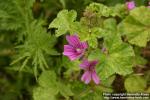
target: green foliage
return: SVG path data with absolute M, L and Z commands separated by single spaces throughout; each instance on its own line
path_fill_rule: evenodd
M 58 86 L 60 94 L 66 98 L 67 99 L 69 99 L 69 96 L 73 96 L 74 94 L 70 88 L 70 86 L 65 84 L 59 83 L 58 82 Z
M 99 17 L 102 16 L 108 17 L 111 16 L 116 16 L 121 17 L 121 18 L 125 16 L 127 12 L 125 6 L 126 5 L 118 4 L 117 5 L 112 7 L 108 7 L 102 4 L 98 3 L 91 3 L 86 9 L 90 11 L 95 12 Z
M 40 99 L 45 100 L 49 100 L 47 99 L 55 100 L 55 96 L 58 92 L 58 90 L 56 78 L 56 74 L 52 71 L 46 71 L 42 73 L 38 80 L 39 86 L 34 89 L 33 92 L 33 96 L 34 100 L 42 100 Z
M 107 80 L 102 81 L 102 83 L 101 84 L 108 87 L 112 87 L 112 84 L 115 78 L 115 75 L 110 76 Z
M 96 100 L 103 99 L 102 94 L 102 92 L 100 91 L 96 91 L 93 93 L 94 92 L 90 92 L 82 99 L 78 99 L 81 100 L 88 100 L 86 99 L 92 100 Z
M 93 3 L 91 4 L 85 9 L 90 10 L 94 12 L 97 12 L 99 16 L 106 16 L 107 17 L 111 15 L 113 11 L 108 7 L 102 4 L 98 3 Z
M 34 88 L 33 92 L 33 96 L 34 100 L 42 100 L 40 99 L 44 100 L 48 100 L 49 99 L 54 100 L 56 99 L 56 95 L 60 92 L 60 94 L 66 98 L 70 98 L 68 97 L 73 95 L 73 93 L 68 85 L 61 83 L 58 81 L 57 82 L 58 78 L 57 80 L 56 75 L 53 71 L 44 71 L 41 75 L 38 80 L 39 86 L 35 88 Z
M 36 88 L 35 88 L 33 92 L 33 96 L 34 100 L 50 100 L 48 99 L 53 100 L 57 100 L 55 98 L 52 90 L 48 88 L 49 89 L 45 88 L 40 87 Z
M 97 0 L 97 2 L 92 2 L 96 0 L 0 0 L 0 67 L 0 100 L 52 100 L 104 100 L 102 93 L 106 92 L 110 93 L 119 91 L 124 92 L 150 92 L 149 81 L 150 83 L 149 64 L 149 53 L 150 27 L 150 9 L 141 5 L 147 4 L 148 0 L 135 0 L 137 7 L 132 10 L 128 10 L 124 0 Z M 81 58 L 73 61 L 62 55 L 64 48 L 63 46 L 67 44 L 65 37 L 66 34 L 76 34 L 79 36 L 80 40 L 88 43 L 88 47 Z M 98 64 L 95 66 L 97 74 L 100 79 L 100 84 L 95 85 L 93 79 L 88 85 L 81 81 L 81 78 L 84 72 L 80 67 L 81 61 L 86 58 L 89 60 L 98 60 Z M 124 85 L 125 90 L 120 89 L 118 86 L 118 82 Z M 121 79 L 116 76 L 120 75 Z
M 73 92 L 77 95 L 74 95 L 74 99 L 77 100 L 85 100 L 89 99 L 92 100 L 96 100 L 103 99 L 102 94 L 104 92 L 112 92 L 111 88 L 106 87 L 99 85 L 101 86 L 96 86 L 92 88 L 89 87 L 91 86 L 87 86 L 78 82 L 73 82 L 72 85 L 73 83 L 72 88 Z
M 133 50 L 131 46 L 125 43 L 124 44 L 116 33 L 114 36 L 108 37 L 104 40 L 105 42 L 104 41 L 104 46 L 106 49 L 106 53 L 102 53 L 102 51 L 98 49 L 94 51 L 89 55 L 89 59 L 99 59 L 100 61 L 100 63 L 98 67 L 97 65 L 97 70 L 102 80 L 104 80 L 108 78 L 110 76 L 116 73 L 120 74 L 121 75 L 126 75 L 131 73 L 132 71 L 132 65 L 133 67 L 132 61 L 134 54 Z
M 121 24 L 122 24 L 120 28 L 123 28 L 120 30 L 123 30 L 123 35 L 124 33 L 127 37 L 127 41 L 128 39 L 129 43 L 142 47 L 145 47 L 147 43 L 150 39 L 150 32 L 149 28 L 150 24 L 149 25 L 150 21 L 150 9 L 149 9 L 145 7 L 139 7 L 135 9 L 130 12 L 129 16 L 126 17 Z M 142 11 L 142 15 L 141 13 Z
M 38 68 L 45 70 L 46 67 L 47 69 L 49 65 L 48 65 L 46 60 L 45 59 L 45 54 L 50 55 L 58 55 L 58 53 L 53 48 L 56 42 L 56 38 L 53 36 L 47 34 L 46 30 L 42 27 L 43 23 L 42 21 L 37 21 L 33 19 L 32 12 L 32 8 L 34 1 L 35 0 L 21 0 L 23 1 L 17 0 L 7 0 L 4 2 L 3 0 L 0 6 L 2 8 L 0 12 L 5 14 L 7 17 L 5 16 L 0 16 L 0 20 L 2 24 L 1 30 L 15 30 L 16 33 L 18 33 L 18 41 L 16 42 L 23 42 L 23 44 L 17 46 L 17 50 L 20 50 L 16 52 L 18 54 L 14 56 L 16 59 L 10 65 L 15 64 L 21 61 L 22 63 L 20 70 L 21 70 L 26 66 L 32 66 L 33 64 L 34 69 L 34 73 L 36 77 L 38 73 Z M 28 64 L 31 59 L 32 59 L 32 63 L 30 64 Z M 24 36 L 26 40 L 24 42 Z M 11 7 L 6 7 L 9 6 Z M 13 21 L 10 21 L 11 20 Z M 11 23 L 8 23 L 9 22 Z
M 108 30 L 115 33 L 117 32 L 117 27 L 116 20 L 112 18 L 108 18 L 110 19 L 106 19 L 103 24 L 104 29 L 107 30 Z
M 134 49 L 135 55 L 134 60 L 135 64 L 134 62 L 135 66 L 140 65 L 138 66 L 144 65 L 148 62 L 147 61 L 144 57 L 141 56 L 141 48 L 137 47 L 135 48 Z
M 88 27 L 86 30 L 85 28 L 86 32 L 85 34 L 81 33 L 79 33 L 80 37 L 83 38 L 81 37 L 86 37 L 86 39 L 85 38 L 81 40 L 86 40 L 87 40 L 89 44 L 89 46 L 93 48 L 97 48 L 98 44 L 98 43 L 97 39 L 107 36 L 107 32 L 108 34 L 111 30 L 111 32 L 115 32 L 116 34 L 117 30 L 117 24 L 115 19 L 111 18 L 109 18 L 105 20 L 105 17 L 110 17 L 115 16 L 122 17 L 120 18 L 124 17 L 126 12 L 125 11 L 125 7 L 122 5 L 118 5 L 114 7 L 108 7 L 102 4 L 97 3 L 93 3 L 89 5 L 86 9 L 87 17 L 86 15 L 84 16 L 88 18 L 87 19 L 85 18 L 86 20 L 85 21 L 89 23 L 83 24 L 88 26 Z M 81 23 L 83 23 L 82 17 L 81 19 Z M 88 13 L 91 14 L 89 17 Z
M 125 0 L 114 0 L 116 1 L 112 0 L 104 0 L 104 3 L 108 5 L 109 6 L 115 6 L 117 4 L 121 3 L 125 3 Z
M 67 10 L 63 10 L 58 14 L 56 19 L 53 20 L 49 26 L 49 28 L 57 28 L 56 32 L 56 36 L 59 36 L 67 33 L 68 32 L 72 34 L 73 33 L 78 33 L 80 36 L 81 40 L 87 40 L 90 46 L 94 48 L 96 48 L 98 44 L 97 42 L 97 38 L 101 38 L 105 31 L 106 30 L 101 29 L 98 21 L 103 22 L 103 18 L 100 17 L 105 16 L 105 17 L 114 16 L 121 16 L 120 14 L 120 10 L 117 9 L 120 8 L 122 9 L 122 7 L 124 8 L 124 6 L 119 5 L 121 6 L 118 7 L 117 5 L 117 8 L 110 8 L 102 4 L 96 3 L 92 3 L 86 8 L 85 13 L 85 17 L 81 18 L 80 23 L 76 21 L 77 22 L 74 22 L 76 18 L 77 15 L 75 11 L 72 10 L 68 12 Z M 92 14 L 93 15 L 88 15 L 88 14 Z M 121 11 L 123 12 L 125 10 Z M 90 33 L 92 34 L 87 34 Z M 87 12 L 87 16 L 86 14 Z
M 132 48 L 132 47 L 127 44 L 123 43 L 118 43 L 120 42 L 114 39 L 112 40 L 111 41 L 111 42 L 107 42 L 106 47 L 107 49 L 108 47 L 108 53 L 110 54 L 106 55 L 106 62 L 102 62 L 104 63 L 99 67 L 102 68 L 100 67 L 105 68 L 100 72 L 100 76 L 103 77 L 107 77 L 112 74 L 117 73 L 121 75 L 126 75 L 132 72 L 132 58 L 134 55 Z M 115 42 L 112 42 L 113 40 Z
M 29 29 L 30 34 L 28 35 L 27 39 L 24 44 L 17 47 L 18 50 L 19 48 L 18 56 L 17 54 L 17 59 L 12 62 L 12 64 L 14 64 L 20 61 L 23 61 L 23 65 L 21 66 L 20 70 L 25 67 L 25 64 L 26 66 L 30 58 L 31 60 L 32 58 L 32 63 L 34 67 L 34 73 L 37 78 L 38 68 L 39 68 L 44 71 L 46 67 L 47 69 L 48 67 L 47 61 L 46 61 L 44 56 L 46 55 L 44 54 L 51 55 L 57 55 L 58 53 L 52 48 L 54 45 L 56 41 L 56 38 L 53 36 L 48 35 L 46 32 L 41 26 L 42 25 L 41 22 L 34 21 L 30 26 L 27 27 L 30 27 L 30 31 Z
M 105 34 L 105 30 L 99 27 L 96 27 L 92 28 L 90 33 L 91 33 L 87 38 L 88 43 L 90 47 L 95 48 L 99 47 L 98 46 L 98 40 L 96 39 L 102 38 Z
M 0 11 L 0 23 L 3 23 L 0 25 L 0 29 L 3 30 L 17 30 L 26 26 L 22 26 L 24 23 L 24 25 L 28 23 L 30 22 L 28 21 L 32 18 L 31 11 L 32 11 L 31 8 L 33 4 L 34 0 L 12 0 L 14 1 L 10 0 L 1 0 L 0 3 L 1 1 L 0 8 L 1 8 Z M 23 6 L 24 5 L 26 6 Z
M 49 26 L 49 28 L 57 28 L 56 34 L 57 32 L 56 36 L 59 36 L 64 34 L 68 32 L 69 31 L 71 31 L 72 24 L 73 24 L 75 19 L 76 19 L 77 16 L 76 11 L 72 10 L 71 11 L 65 10 L 62 11 L 58 13 L 60 14 L 58 14 L 56 19 L 54 20 L 53 21 Z
M 144 91 L 146 87 L 146 82 L 144 78 L 140 76 L 136 75 L 132 75 L 128 77 L 127 78 L 125 81 L 125 88 L 127 91 L 128 92 L 144 92 Z
M 77 78 L 79 73 L 80 73 L 80 69 L 79 66 L 80 62 L 78 61 L 74 62 L 70 62 L 68 58 L 67 57 L 63 57 L 62 60 L 62 67 L 63 65 L 66 69 L 66 71 L 64 73 L 64 77 L 68 79 L 68 77 L 71 81 L 72 80 L 75 78 Z M 75 74 L 73 78 L 72 74 Z M 59 66 L 60 66 L 60 65 L 59 64 Z
M 103 35 L 104 39 L 103 49 L 104 47 L 106 50 L 107 51 L 103 52 L 99 49 L 96 50 L 90 53 L 92 54 L 89 55 L 89 59 L 94 60 L 94 59 L 98 59 L 100 60 L 100 64 L 97 66 L 97 70 L 102 80 L 105 80 L 110 76 L 116 73 L 122 75 L 126 75 L 131 73 L 132 71 L 133 64 L 132 61 L 134 56 L 134 52 L 131 46 L 126 43 L 124 43 L 121 39 L 120 35 L 117 33 L 117 29 L 116 20 L 111 18 L 104 20 L 103 26 L 105 31 L 105 34 Z
M 147 2 L 147 0 L 135 0 L 136 6 L 140 6 L 144 5 L 145 2 Z

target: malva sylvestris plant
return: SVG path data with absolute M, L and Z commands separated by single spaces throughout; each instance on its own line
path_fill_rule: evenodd
M 68 56 L 71 61 L 82 57 L 84 59 L 81 59 L 82 63 L 80 64 L 80 68 L 84 70 L 84 74 L 82 76 L 81 80 L 85 82 L 87 84 L 92 80 L 97 84 L 101 83 L 100 82 L 100 80 L 96 73 L 95 67 L 98 62 L 97 60 L 92 61 L 88 61 L 85 57 L 83 57 L 85 52 L 88 47 L 88 46 L 87 42 L 81 42 L 78 36 L 76 35 L 67 35 L 66 38 L 69 44 L 70 45 L 64 45 L 64 50 L 63 54 L 66 56 Z
M 126 3 L 127 0 L 109 0 L 113 2 L 108 2 L 108 0 L 91 0 L 88 2 L 85 0 L 59 0 L 62 2 L 56 2 L 57 5 L 52 6 L 54 0 L 1 0 L 0 7 L 0 32 L 1 30 L 0 39 L 1 48 L 0 51 L 0 68 L 2 68 L 0 78 L 0 84 L 2 88 L 0 92 L 0 99 L 7 98 L 17 100 L 17 99 L 21 100 L 25 99 L 29 100 L 33 98 L 35 100 L 103 100 L 103 93 L 106 92 L 110 93 L 115 92 L 139 92 L 150 93 L 149 79 L 150 75 L 149 65 L 147 61 L 150 57 L 143 53 L 143 51 L 149 51 L 150 31 L 150 11 L 149 6 L 144 4 L 143 0 L 132 0 L 132 2 Z M 58 13 L 55 19 L 51 18 L 53 10 L 49 11 L 49 7 L 58 7 L 57 11 L 61 9 L 61 12 L 55 12 L 54 14 Z M 33 14 L 34 10 L 32 8 L 36 9 L 41 6 L 39 17 Z M 87 4 L 93 1 L 101 1 L 104 3 L 95 3 Z M 19 77 L 16 77 L 16 72 L 20 69 Z M 73 4 L 78 5 L 76 9 L 68 10 L 66 9 L 76 8 Z M 28 91 L 27 95 L 24 94 L 24 90 Z M 36 81 L 32 81 L 34 76 L 36 77 Z M 144 0 L 146 4 L 150 0 Z M 47 24 L 51 21 L 48 29 Z M 82 6 L 85 10 L 78 8 Z M 27 96 L 33 95 L 31 97 L 23 98 Z M 81 2 L 86 2 L 84 6 Z M 16 90 L 12 94 L 12 89 Z M 80 11 L 84 11 L 82 15 Z M 17 45 L 17 49 L 13 47 Z M 8 81 L 12 78 L 12 82 Z M 9 62 L 13 60 L 11 64 Z
M 121 77 L 123 83 L 124 83 L 122 87 L 125 88 L 125 92 L 136 92 L 141 91 L 145 92 L 149 91 L 148 89 L 146 80 L 141 76 L 138 75 L 133 69 L 139 65 L 145 65 L 146 63 L 145 59 L 141 56 L 140 52 L 141 48 L 146 47 L 147 43 L 150 39 L 150 31 L 148 27 L 150 26 L 149 22 L 150 18 L 150 8 L 143 6 L 139 7 L 135 7 L 136 4 L 133 2 L 128 2 L 130 3 L 119 4 L 115 6 L 107 6 L 103 4 L 99 3 L 92 3 L 88 6 L 87 6 L 83 15 L 80 19 L 76 20 L 77 16 L 77 12 L 74 10 L 69 10 L 71 11 L 65 9 L 59 12 L 56 18 L 50 23 L 49 28 L 55 28 L 56 37 L 63 36 L 67 35 L 65 40 L 67 40 L 68 44 L 62 43 L 64 47 L 63 55 L 68 57 L 67 58 L 62 56 L 60 57 L 61 61 L 58 65 L 59 69 L 61 69 L 60 66 L 67 72 L 57 73 L 62 76 L 61 82 L 65 81 L 63 84 L 70 86 L 68 94 L 69 96 L 75 98 L 74 100 L 89 100 L 89 96 L 93 100 L 104 100 L 101 93 L 106 92 L 115 92 L 116 87 L 112 85 L 118 80 L 118 76 Z M 62 93 L 62 88 L 58 89 L 63 96 L 64 92 Z M 59 88 L 65 85 L 60 84 Z M 80 92 L 75 90 L 82 90 Z M 76 91 L 72 93 L 71 91 Z

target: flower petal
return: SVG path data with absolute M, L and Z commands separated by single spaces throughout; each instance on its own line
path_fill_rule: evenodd
M 131 10 L 135 8 L 135 4 L 134 1 L 129 1 L 131 2 L 126 2 L 126 3 L 128 10 Z
M 79 55 L 76 53 L 74 47 L 70 45 L 64 45 L 64 50 L 63 55 L 64 55 L 68 56 L 70 60 L 76 60 L 74 59 L 78 58 Z
M 73 48 L 71 45 L 70 45 L 64 45 L 64 52 L 75 52 L 74 46 Z
M 95 60 L 90 62 L 90 66 L 94 67 L 94 65 L 95 67 L 98 62 L 98 60 Z
M 95 83 L 98 84 L 100 83 L 100 80 L 95 71 L 93 72 L 92 73 L 92 78 Z
M 64 45 L 64 50 L 63 54 L 67 56 L 70 55 L 68 56 L 73 55 L 75 54 L 75 51 L 73 47 L 69 45 Z
M 63 52 L 63 56 L 64 55 L 68 56 L 75 55 L 74 52 Z
M 88 47 L 88 46 L 87 42 L 81 42 L 80 44 L 82 48 L 83 49 L 89 48 Z
M 84 59 L 80 65 L 81 70 L 82 69 L 85 69 L 86 70 L 89 66 L 90 65 L 87 59 Z
M 66 36 L 66 38 L 69 44 L 73 46 L 78 46 L 76 45 L 80 44 L 80 41 L 78 36 L 76 35 L 72 35 L 70 36 Z
M 77 53 L 69 52 L 63 52 L 63 55 L 68 56 L 71 61 L 76 59 L 80 56 L 76 54 Z
M 72 62 L 74 60 L 78 58 L 79 58 L 79 56 L 75 54 L 74 55 L 70 55 L 69 58 Z
M 91 80 L 91 73 L 88 71 L 84 72 L 84 73 L 81 78 L 81 80 L 85 82 L 87 85 Z

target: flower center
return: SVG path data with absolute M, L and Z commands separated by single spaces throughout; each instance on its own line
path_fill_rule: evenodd
M 89 66 L 89 71 L 93 72 L 95 70 L 94 67 L 95 66 Z
M 81 53 L 82 50 L 78 48 L 76 49 L 77 53 Z

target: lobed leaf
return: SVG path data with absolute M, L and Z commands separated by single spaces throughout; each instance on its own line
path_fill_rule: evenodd
M 125 88 L 127 91 L 128 92 L 144 92 L 144 90 L 146 87 L 146 80 L 140 76 L 136 75 L 132 75 L 128 77 L 127 78 L 125 81 Z
M 33 91 L 33 96 L 34 100 L 50 100 L 48 99 L 52 100 L 56 100 L 55 97 L 56 94 L 58 93 L 59 89 L 57 86 L 56 78 L 56 74 L 52 71 L 44 71 L 41 75 L 38 80 L 39 86 L 34 88 Z
M 141 47 L 145 47 L 147 43 L 150 39 L 150 27 L 149 29 L 150 25 L 150 9 L 142 6 L 142 7 L 135 8 L 135 9 L 130 12 L 129 16 L 126 17 L 121 24 L 122 25 L 120 25 L 124 33 L 122 34 L 126 35 L 127 39 L 129 42 L 130 43 Z
M 57 37 L 62 35 L 68 32 L 69 31 L 70 32 L 71 31 L 71 27 L 75 20 L 77 16 L 77 15 L 76 11 L 72 10 L 71 11 L 65 10 L 63 10 L 59 12 L 57 16 L 57 18 L 56 18 L 50 23 L 49 28 L 57 28 L 56 33 L 56 35 Z
M 106 79 L 112 75 L 116 73 L 122 75 L 126 75 L 131 73 L 132 71 L 133 64 L 132 61 L 134 56 L 134 52 L 131 46 L 127 44 L 122 42 L 122 40 L 121 40 L 119 35 L 115 34 L 112 34 L 112 36 L 104 38 L 104 46 L 106 49 L 106 51 L 104 52 L 98 49 L 94 51 L 89 55 L 89 59 L 98 59 L 100 62 L 98 66 L 97 67 L 97 71 L 99 74 L 101 80 L 105 80 Z

